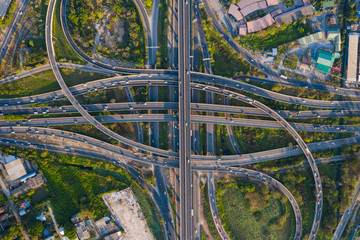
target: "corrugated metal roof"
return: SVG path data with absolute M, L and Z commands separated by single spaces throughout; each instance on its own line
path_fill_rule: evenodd
M 236 4 L 242 9 L 249 5 L 253 4 L 253 3 L 262 1 L 264 0 L 242 0 Z
M 247 29 L 246 25 L 240 25 L 239 30 L 239 35 L 246 36 L 247 34 Z
M 296 20 L 302 16 L 306 16 L 310 15 L 314 13 L 314 9 L 312 5 L 308 5 L 298 8 L 295 9 L 288 12 L 283 13 L 275 17 L 275 20 L 278 22 L 287 24 L 292 22 Z
M 332 53 L 320 50 L 319 53 L 317 61 L 317 63 L 328 66 L 331 66 L 332 64 L 332 55 L 333 55 Z
M 234 17 L 237 21 L 239 21 L 243 19 L 243 17 L 239 10 L 238 6 L 237 6 L 233 4 L 231 4 L 228 10 L 228 13 Z
M 267 1 L 267 5 L 269 6 L 273 6 L 278 5 L 280 1 L 278 0 L 265 0 Z
M 270 14 L 267 14 L 267 15 L 259 19 L 249 22 L 247 22 L 247 25 L 248 33 L 251 33 L 259 31 L 264 29 L 270 26 L 275 23 L 274 19 L 273 18 Z
M 300 45 L 306 45 L 316 42 L 320 40 L 322 40 L 324 33 L 322 32 L 319 32 L 312 34 L 299 39 L 298 40 L 298 41 Z
M 10 180 L 15 180 L 25 175 L 26 175 L 26 171 L 20 158 L 17 159 L 7 164 L 5 164 L 5 168 L 9 176 Z
M 250 14 L 257 11 L 262 9 L 266 9 L 267 8 L 266 1 L 262 1 L 258 2 L 255 2 L 252 4 L 245 6 L 247 7 L 241 8 L 241 10 L 240 11 L 244 17 L 245 17 Z
M 328 72 L 330 68 L 329 66 L 321 65 L 323 64 L 318 64 L 316 68 L 318 70 L 324 73 L 328 73 Z
M 321 71 L 325 73 L 327 73 L 332 66 L 334 62 L 334 54 L 326 51 L 320 50 L 318 55 L 317 62 L 317 70 Z
M 327 40 L 335 42 L 334 43 L 335 47 L 335 51 L 338 52 L 340 51 L 341 45 L 341 36 L 340 32 L 338 28 L 330 28 L 328 29 Z
M 356 33 L 353 33 L 349 34 L 349 41 L 348 56 L 347 75 L 347 80 L 352 81 L 356 81 L 357 79 L 357 75 L 358 55 L 358 45 L 359 35 Z

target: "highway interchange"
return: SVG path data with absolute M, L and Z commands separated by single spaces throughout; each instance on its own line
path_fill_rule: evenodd
M 62 0 L 61 15 L 61 25 L 67 40 L 76 53 L 91 64 L 99 68 L 56 62 L 55 55 L 52 26 L 56 0 L 50 0 L 45 23 L 45 40 L 50 64 L 15 76 L 11 76 L 0 80 L 0 84 L 14 81 L 32 74 L 52 69 L 61 90 L 34 96 L 10 99 L 0 99 L 0 115 L 80 113 L 81 116 L 70 117 L 36 118 L 18 121 L 0 121 L 0 135 L 20 135 L 49 136 L 53 138 L 66 139 L 91 146 L 99 151 L 80 149 L 58 145 L 33 143 L 29 140 L 25 141 L 0 138 L 3 144 L 13 145 L 100 158 L 104 156 L 103 150 L 109 154 L 106 159 L 116 164 L 119 158 L 154 164 L 156 171 L 161 167 L 179 169 L 179 228 L 177 233 L 180 239 L 192 239 L 194 235 L 193 224 L 194 220 L 193 183 L 193 171 L 213 171 L 244 175 L 259 179 L 273 185 L 285 194 L 291 203 L 296 217 L 296 231 L 293 239 L 300 239 L 302 226 L 300 210 L 292 194 L 279 182 L 264 173 L 237 167 L 238 166 L 303 154 L 307 159 L 315 180 L 316 195 L 315 214 L 309 239 L 315 239 L 321 218 L 323 194 L 319 171 L 311 152 L 334 148 L 359 143 L 360 137 L 355 137 L 317 143 L 306 144 L 296 131 L 351 132 L 359 132 L 359 126 L 306 124 L 289 122 L 285 119 L 298 118 L 341 117 L 359 115 L 360 101 L 329 101 L 300 98 L 270 91 L 238 80 L 212 75 L 210 61 L 204 61 L 207 73 L 191 72 L 192 67 L 190 62 L 192 25 L 190 19 L 192 7 L 191 1 L 178 1 L 178 28 L 179 36 L 177 41 L 178 51 L 178 70 L 158 69 L 129 69 L 106 64 L 87 56 L 72 40 L 66 22 L 66 0 Z M 191 134 L 191 126 L 197 123 L 235 125 L 240 126 L 274 128 L 286 130 L 293 138 L 298 146 L 276 149 L 257 153 L 232 155 L 219 157 L 212 155 L 204 156 L 192 154 L 191 142 L 194 138 Z M 145 86 L 154 87 L 161 86 L 178 87 L 178 102 L 157 102 L 156 91 L 150 102 L 142 103 L 136 102 L 81 105 L 74 95 L 112 88 L 121 87 Z M 112 131 L 103 124 L 107 123 L 132 122 L 175 122 L 179 130 L 178 137 L 179 151 L 163 150 L 156 144 L 150 146 L 124 137 Z M 90 137 L 65 131 L 39 127 L 69 124 L 91 124 L 108 136 L 132 148 L 128 149 L 112 145 Z M 71 68 L 107 74 L 112 77 L 68 87 L 59 71 L 59 67 Z M 253 59 L 251 55 L 231 38 L 217 21 L 213 19 L 214 27 L 223 34 L 223 38 L 250 63 L 275 79 L 282 81 L 273 70 L 269 70 Z M 244 107 L 225 105 L 208 104 L 191 102 L 193 91 L 206 91 L 209 96 L 218 95 L 245 103 Z M 247 97 L 242 93 L 250 93 L 256 96 L 291 104 L 319 108 L 319 110 L 301 111 L 273 110 L 254 98 Z M 360 97 L 359 91 L 319 84 L 312 84 L 309 88 L 351 97 Z M 136 1 L 144 23 L 148 46 L 156 47 L 156 40 L 151 40 L 152 34 L 149 20 L 141 2 Z M 223 113 L 272 118 L 273 120 L 258 120 L 234 117 L 205 116 L 190 113 L 192 111 L 203 111 L 209 113 Z M 26 105 L 56 101 L 65 98 L 70 101 L 71 106 L 52 107 L 27 107 Z M 161 211 L 168 219 L 172 219 L 169 200 L 162 201 L 158 195 L 156 203 L 161 203 Z M 200 25 L 196 24 L 201 47 L 206 58 L 208 51 L 203 30 Z M 95 117 L 88 112 L 115 111 L 129 111 L 133 114 L 101 116 Z M 139 110 L 172 110 L 178 114 L 138 114 Z M 156 185 L 168 200 L 164 181 L 159 173 Z M 166 226 L 167 237 L 172 239 L 177 237 L 169 231 L 175 232 L 172 222 L 168 220 Z M 148 51 L 149 55 L 148 64 L 153 68 L 155 51 L 150 47 Z M 258 82 L 262 80 L 251 76 L 237 76 L 240 80 L 251 79 Z M 196 2 L 194 10 L 197 21 L 201 21 Z M 214 15 L 205 1 L 205 8 L 210 16 Z M 210 177 L 211 191 L 214 196 L 214 185 Z M 227 239 L 225 231 L 221 230 L 222 239 Z M 119 77 L 116 73 L 129 74 Z M 156 130 L 153 137 L 158 139 Z M 292 84 L 298 86 L 298 81 Z M 130 101 L 132 96 L 128 93 Z

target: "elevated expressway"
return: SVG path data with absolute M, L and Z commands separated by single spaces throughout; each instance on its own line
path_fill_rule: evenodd
M 284 129 L 279 123 L 275 121 L 238 118 L 218 117 L 214 116 L 192 115 L 191 118 L 192 123 L 198 123 L 215 124 L 231 126 L 235 126 L 254 127 L 263 128 Z M 94 116 L 96 120 L 102 123 L 143 122 L 178 122 L 178 115 L 168 114 L 125 114 L 123 115 L 116 115 Z M 83 117 L 79 117 L 75 116 L 73 117 L 63 117 L 41 118 L 35 118 L 26 120 L 14 121 L 8 121 L 0 120 L 0 126 L 51 126 L 62 125 L 85 124 L 90 123 Z M 302 131 L 325 132 L 331 132 L 335 133 L 346 132 L 360 132 L 360 125 L 323 125 L 299 123 L 289 123 L 295 130 Z
M 266 174 L 254 170 L 242 168 L 228 168 L 220 167 L 217 172 L 221 172 L 230 173 L 230 177 L 237 177 L 239 176 L 244 177 L 248 177 L 265 182 L 271 185 L 282 192 L 288 199 L 293 209 L 295 217 L 296 225 L 294 236 L 293 240 L 300 240 L 301 235 L 302 231 L 302 221 L 300 209 L 296 200 L 289 190 L 285 186 L 275 179 Z M 209 203 L 211 211 L 213 216 L 216 216 L 214 221 L 218 231 L 220 237 L 225 240 L 230 239 L 226 233 L 224 228 L 221 227 L 221 222 L 219 216 L 216 211 L 217 208 L 215 198 L 215 187 L 213 174 L 210 172 L 208 179 L 208 185 Z M 209 169 L 203 167 L 202 171 L 208 171 Z
M 89 112 L 114 111 L 125 111 L 134 110 L 138 111 L 143 110 L 178 110 L 178 102 L 122 102 L 120 103 L 88 104 L 83 107 Z M 307 118 L 332 118 L 334 117 L 341 118 L 339 117 L 360 116 L 360 111 L 356 110 L 322 110 L 300 111 L 278 110 L 274 110 L 281 116 L 285 118 L 292 118 L 296 119 Z M 55 106 L 33 107 L 20 106 L 16 106 L 0 107 L 0 115 L 47 114 L 74 113 L 78 111 L 71 105 Z M 191 103 L 191 111 L 196 111 L 213 112 L 263 117 L 269 116 L 257 108 L 249 107 L 244 107 L 212 104 L 196 103 Z
M 274 92 L 239 81 L 223 77 L 200 73 L 190 72 L 192 89 L 203 90 L 207 90 L 210 84 L 214 84 L 218 86 L 231 88 L 254 94 L 255 95 L 269 99 L 286 103 L 317 108 L 342 109 L 347 109 L 354 110 L 360 108 L 360 101 L 330 101 L 310 99 L 296 97 Z M 164 74 L 159 73 L 155 74 L 141 74 L 125 76 L 119 76 L 97 80 L 84 84 L 80 84 L 69 88 L 73 94 L 82 94 L 88 92 L 124 86 L 142 86 L 146 85 L 165 86 L 173 86 L 178 84 L 177 77 L 170 74 Z M 60 91 L 55 91 L 55 92 L 43 94 L 35 96 L 10 99 L 0 99 L 0 106 L 26 105 L 36 103 L 42 103 L 47 101 L 51 101 L 63 98 L 66 96 Z M 58 69 L 56 62 L 52 65 Z M 207 85 L 203 87 L 200 83 Z
M 71 103 L 78 111 L 81 115 L 102 132 L 112 138 L 127 144 L 138 149 L 150 152 L 156 154 L 168 156 L 178 156 L 175 153 L 144 145 L 139 143 L 135 141 L 130 140 L 112 131 L 104 126 L 90 115 L 81 105 L 73 95 L 63 79 L 55 60 L 55 53 L 52 39 L 52 35 L 53 13 L 55 8 L 55 4 L 56 0 L 50 0 L 49 3 L 46 19 L 45 34 L 46 43 L 48 55 L 52 69 L 57 80 L 64 94 Z
M 91 137 L 62 130 L 39 127 L 30 127 L 17 126 L 13 127 L 0 127 L 0 135 L 10 135 L 47 136 L 74 141 L 118 154 L 122 157 L 132 160 L 158 165 L 163 167 L 178 168 L 178 161 L 174 159 L 152 156 L 145 154 L 136 152 L 130 149 L 127 149 L 113 145 Z M 303 154 L 301 150 L 297 145 L 292 147 L 286 147 L 248 154 L 243 154 L 242 157 L 235 155 L 222 156 L 221 158 L 214 156 L 191 155 L 193 169 L 204 168 L 215 170 L 220 167 L 226 167 L 246 165 L 256 163 L 282 158 L 299 155 Z M 331 140 L 322 142 L 308 144 L 309 149 L 312 151 L 318 151 L 331 149 L 360 143 L 360 137 L 350 137 L 350 138 Z M 71 145 L 70 148 L 74 148 Z
M 235 89 L 254 94 L 255 95 L 269 99 L 286 103 L 316 108 L 343 109 L 355 110 L 360 108 L 360 101 L 330 101 L 309 99 L 296 97 L 274 92 L 242 82 L 222 77 L 213 77 L 210 75 L 198 73 L 190 73 L 192 81 L 197 83 L 191 83 L 192 89 L 203 90 L 207 90 L 210 84 L 216 84 L 216 86 L 221 86 Z M 74 95 L 83 94 L 88 92 L 124 86 L 124 87 L 149 85 L 162 86 L 173 86 L 178 84 L 176 76 L 164 74 L 137 74 L 139 75 L 120 76 L 93 81 L 85 84 L 80 84 L 69 88 Z M 60 99 L 66 96 L 60 91 L 53 91 L 55 92 L 28 97 L 9 99 L 0 99 L 0 106 L 6 106 L 25 105 L 37 103 L 41 103 Z M 207 86 L 203 86 L 204 83 Z
M 124 166 L 124 162 L 123 162 L 121 157 L 117 157 L 116 154 L 107 154 L 89 150 L 90 149 L 75 149 L 69 148 L 65 146 L 59 145 L 55 145 L 43 143 L 30 143 L 27 141 L 10 139 L 6 138 L 0 138 L 0 142 L 3 144 L 21 147 L 25 147 L 55 152 L 59 153 L 70 154 L 99 159 L 103 161 L 105 160 L 115 164 L 121 165 L 130 171 L 130 172 L 137 180 L 141 180 L 141 176 L 133 169 L 128 166 Z M 251 177 L 268 183 L 272 185 L 276 188 L 280 190 L 288 199 L 292 205 L 295 216 L 296 222 L 296 226 L 294 239 L 298 239 L 301 235 L 302 226 L 301 215 L 299 207 L 295 199 L 286 187 L 276 180 L 267 175 L 253 170 L 240 168 L 220 168 L 218 172 L 226 172 L 230 173 L 235 176 L 239 175 L 243 177 Z M 201 170 L 204 171 L 212 171 L 209 169 L 201 168 L 194 168 L 195 171 Z
M 309 239 L 314 239 L 318 229 L 321 216 L 322 202 L 322 191 L 320 177 L 316 165 L 309 149 L 291 125 L 284 120 L 279 114 L 259 102 L 238 93 L 225 90 L 219 90 L 218 88 L 200 84 L 192 84 L 194 89 L 204 90 L 215 93 L 226 95 L 248 103 L 260 109 L 278 122 L 283 128 L 287 129 L 298 143 L 301 150 L 307 158 L 315 179 L 315 185 L 317 192 L 317 197 L 314 222 L 312 228 Z M 191 73 L 191 79 L 200 83 L 210 84 L 214 84 L 254 93 L 259 96 L 288 103 L 312 107 L 327 108 L 344 108 L 353 109 L 359 107 L 359 101 L 322 101 L 292 97 L 255 87 L 248 84 L 225 78 L 206 74 L 195 73 Z M 46 20 L 46 40 L 51 67 L 65 95 L 76 109 L 82 114 L 85 119 L 109 136 L 128 145 L 145 151 L 164 156 L 177 157 L 175 153 L 154 148 L 126 139 L 112 132 L 102 125 L 87 112 L 79 103 L 75 98 L 63 80 L 55 60 L 51 31 L 52 25 L 52 18 L 55 4 L 55 0 L 50 0 Z M 86 56 L 86 53 L 83 57 L 96 66 L 102 67 L 124 73 L 149 73 L 149 79 L 154 73 L 165 74 L 175 76 L 177 72 L 166 70 L 134 69 L 125 69 L 100 63 Z M 190 80 L 184 81 L 186 75 L 190 75 L 187 67 L 179 67 L 180 81 L 180 89 L 185 82 L 190 90 Z M 11 105 L 23 104 L 24 103 L 16 99 Z M 188 61 L 184 55 L 179 57 L 181 61 Z M 179 5 L 179 12 L 181 5 L 187 5 L 185 2 Z M 188 46 L 180 43 L 180 46 L 185 46 L 184 50 Z M 180 126 L 182 126 L 181 122 L 188 123 L 185 121 L 180 120 Z M 184 88 L 183 93 L 188 91 Z M 67 32 L 64 31 L 68 39 Z M 185 93 L 184 98 L 188 98 Z M 180 100 L 180 110 L 182 104 Z M 76 48 L 75 43 L 72 47 Z M 189 65 L 185 62 L 184 66 Z M 189 165 L 186 169 L 190 169 Z M 35 102 L 30 100 L 29 102 Z M 190 106 L 190 103 L 186 105 Z

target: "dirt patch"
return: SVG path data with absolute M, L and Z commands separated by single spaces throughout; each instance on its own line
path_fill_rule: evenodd
M 150 230 L 146 220 L 142 211 L 133 192 L 130 188 L 128 188 L 121 191 L 103 195 L 103 198 L 106 204 L 118 223 L 122 226 L 125 231 L 125 233 L 122 239 L 127 239 L 131 240 L 135 239 L 142 240 L 153 240 L 154 238 Z
M 96 34 L 95 39 L 95 45 L 94 52 L 96 48 L 96 47 L 101 46 L 106 48 L 114 52 L 117 52 L 117 44 L 123 41 L 124 33 L 125 33 L 124 26 L 124 21 L 121 19 L 116 17 L 112 18 L 112 20 L 114 24 L 109 24 L 110 17 L 114 14 L 113 13 L 110 9 L 106 8 L 105 8 L 103 17 L 99 23 L 95 25 Z

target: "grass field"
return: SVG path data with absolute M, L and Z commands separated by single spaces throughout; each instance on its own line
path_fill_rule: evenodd
M 216 155 L 220 156 L 223 155 L 228 155 L 235 154 L 234 150 L 232 147 L 232 145 L 226 129 L 226 126 L 222 125 L 214 125 L 214 128 L 216 132 L 216 147 Z
M 159 86 L 158 89 L 158 101 L 161 102 L 168 102 L 169 100 L 169 87 L 163 86 Z
M 159 125 L 159 144 L 161 149 L 168 150 L 169 148 L 169 136 L 168 138 L 169 131 L 169 127 L 168 123 L 160 122 Z
M 93 217 L 98 219 L 109 215 L 107 207 L 101 198 L 102 194 L 111 191 L 118 191 L 130 187 L 132 188 L 156 239 L 164 239 L 154 204 L 149 199 L 143 191 L 125 170 L 107 162 L 94 159 L 70 155 L 58 154 L 52 153 L 45 151 L 38 151 L 13 147 L 1 146 L 1 151 L 31 160 L 36 162 L 39 167 L 39 171 L 42 172 L 47 180 L 47 191 L 54 194 L 49 198 L 56 218 L 59 225 L 65 227 L 66 234 L 74 233 L 74 226 L 70 220 L 73 215 L 80 212 L 85 216 Z M 47 193 L 43 192 L 41 194 L 41 201 Z
M 245 72 L 249 71 L 243 66 L 245 65 L 241 63 L 232 57 L 230 54 L 222 55 L 214 51 L 213 56 L 214 61 L 212 66 L 214 74 L 215 74 L 228 77 L 232 77 L 238 73 Z
M 294 231 L 295 218 L 292 214 L 292 209 L 290 204 L 288 201 L 284 204 L 278 199 L 270 197 L 267 204 L 263 203 L 266 207 L 260 210 L 254 211 L 250 211 L 248 205 L 249 200 L 245 198 L 245 194 L 248 194 L 235 187 L 226 187 L 220 192 L 225 219 L 224 218 L 227 228 L 228 228 L 233 239 L 272 239 L 276 240 L 285 239 L 292 239 Z M 219 212 L 221 212 L 221 208 L 219 205 Z M 258 198 L 257 201 L 261 201 Z
M 286 56 L 283 63 L 283 66 L 291 69 L 295 69 L 297 68 L 298 58 L 298 57 L 292 54 L 290 54 Z
M 304 22 L 299 21 L 295 21 L 287 25 L 282 24 L 280 28 L 272 26 L 265 30 L 261 31 L 257 33 L 247 35 L 247 37 L 243 37 L 239 38 L 239 43 L 245 47 L 261 50 L 265 50 L 277 47 L 280 45 L 290 42 L 307 35 L 311 33 L 311 27 L 307 24 L 302 23 Z
M 1 85 L 0 86 L 0 98 L 14 98 L 35 95 L 49 92 L 58 90 L 61 88 L 58 84 L 52 71 L 50 70 L 25 78 L 21 79 Z M 86 82 L 104 78 L 108 76 L 100 74 L 78 71 L 80 70 L 66 69 L 60 69 L 61 72 L 68 86 L 71 86 Z
M 169 67 L 168 58 L 168 49 L 167 42 L 168 24 L 169 26 L 168 19 L 168 0 L 160 0 L 159 9 L 158 33 L 158 40 L 160 57 L 157 58 L 157 64 L 158 64 L 160 68 L 164 68 L 165 69 Z M 145 0 L 148 1 L 150 0 Z
M 219 237 L 215 227 L 214 223 L 212 219 L 209 203 L 208 194 L 207 185 L 201 185 L 202 193 L 202 201 L 204 209 L 204 215 L 210 231 L 215 240 L 220 240 L 220 237 Z
M 64 34 L 61 27 L 60 16 L 60 9 L 61 1 L 57 1 L 56 4 L 55 11 L 55 15 L 53 21 L 53 38 L 55 41 L 54 47 L 56 60 L 59 61 L 76 63 L 85 65 L 87 62 L 78 56 L 68 43 Z
M 296 144 L 292 138 L 286 131 L 282 130 L 261 128 L 245 127 L 236 126 L 232 126 L 233 132 L 235 139 L 239 145 L 240 151 L 243 153 L 251 153 L 259 151 L 263 151 L 281 147 L 286 147 L 290 144 Z

